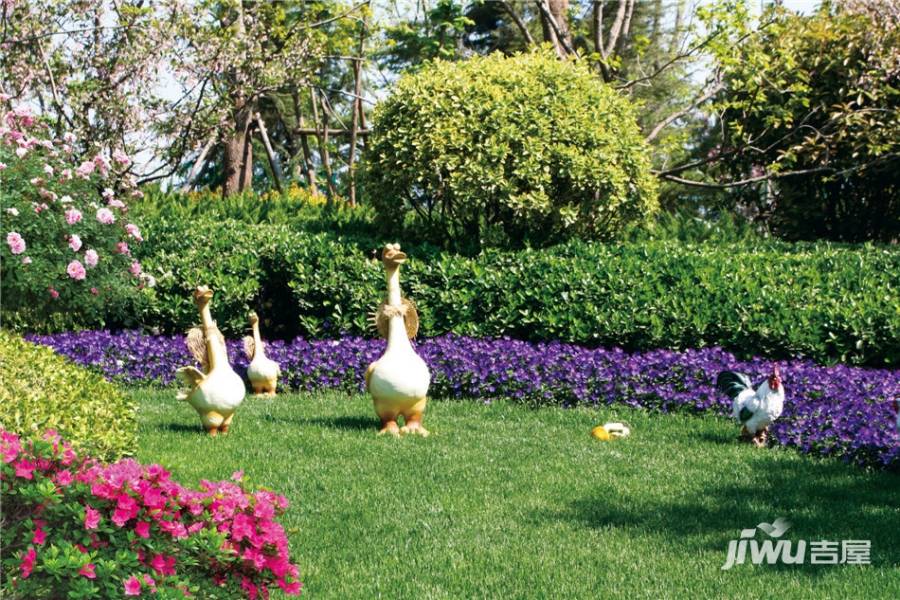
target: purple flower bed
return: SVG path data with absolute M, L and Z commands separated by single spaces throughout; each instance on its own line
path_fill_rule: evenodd
M 532 343 L 506 339 L 486 340 L 449 335 L 420 341 L 416 347 L 432 370 L 432 396 L 489 400 L 503 397 L 533 405 L 620 404 L 665 412 L 684 411 L 730 415 L 730 401 L 715 391 L 714 381 L 719 370 L 732 369 L 747 373 L 755 383 L 770 371 L 770 359 L 738 360 L 728 352 L 715 348 L 679 352 L 664 350 L 629 353 L 619 349 L 588 349 L 561 343 Z M 900 397 L 900 370 L 854 368 L 844 365 L 824 367 L 807 360 L 778 361 L 788 394 L 784 414 L 772 427 L 771 436 L 777 443 L 798 448 L 801 452 L 836 457 L 855 464 L 900 468 L 900 447 L 891 400 Z M 170 384 L 176 368 L 193 363 L 181 336 L 149 336 L 132 332 L 112 334 L 104 330 L 43 336 L 31 335 L 27 339 L 49 346 L 78 363 L 98 369 L 110 379 L 130 384 Z M 362 390 L 364 369 L 383 352 L 385 341 L 350 337 L 337 340 L 270 342 L 266 353 L 283 366 L 282 384 L 298 390 L 337 388 L 353 392 Z M 238 341 L 229 341 L 229 356 L 239 373 L 248 365 Z

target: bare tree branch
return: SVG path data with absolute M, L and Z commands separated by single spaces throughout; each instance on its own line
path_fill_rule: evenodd
M 514 22 L 524 37 L 528 45 L 531 46 L 535 45 L 535 41 L 522 18 L 517 14 L 511 4 L 506 0 L 501 0 L 501 4 Z
M 714 84 L 701 94 L 689 105 L 683 109 L 670 115 L 658 123 L 645 138 L 646 143 L 655 139 L 663 129 L 680 118 L 686 115 L 711 98 L 718 92 L 723 89 L 724 85 L 719 79 Z
M 563 31 L 550 11 L 545 0 L 535 0 L 536 3 L 544 19 L 550 26 L 559 43 L 558 46 L 561 46 L 565 54 L 578 57 L 575 51 L 568 41 L 568 31 Z
M 688 186 L 709 189 L 725 189 L 743 186 L 763 181 L 776 180 L 795 176 L 834 171 L 832 167 L 817 167 L 815 168 L 767 174 L 735 181 L 720 183 L 715 183 L 703 182 L 686 179 L 673 175 L 662 174 L 654 172 L 655 175 L 659 176 L 663 179 Z

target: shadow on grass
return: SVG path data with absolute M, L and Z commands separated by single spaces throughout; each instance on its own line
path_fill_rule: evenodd
M 149 424 L 146 428 L 163 432 L 184 433 L 206 433 L 200 425 L 199 423 L 190 425 L 178 422 L 162 422 Z
M 892 473 L 857 471 L 846 465 L 829 461 L 778 461 L 773 459 L 759 463 L 749 476 L 744 472 L 716 473 L 697 497 L 674 500 L 664 494 L 600 492 L 591 497 L 575 501 L 561 511 L 536 516 L 545 520 L 570 521 L 594 528 L 622 528 L 667 539 L 676 538 L 700 551 L 719 552 L 724 563 L 728 541 L 739 537 L 740 530 L 783 517 L 794 524 L 785 539 L 813 541 L 870 540 L 872 565 L 895 567 L 900 566 L 900 538 L 896 535 L 900 524 L 900 476 Z M 826 574 L 831 567 L 807 564 L 800 566 L 778 565 L 772 568 L 800 570 L 812 574 Z M 811 554 L 807 545 L 807 562 Z
M 339 417 L 319 417 L 306 420 L 306 423 L 330 428 L 356 431 L 367 430 L 377 431 L 378 427 L 378 420 L 375 418 L 370 418 L 355 416 L 341 416 Z

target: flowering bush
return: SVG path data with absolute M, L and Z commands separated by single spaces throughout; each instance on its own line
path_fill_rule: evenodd
M 0 209 L 2 213 L 4 243 L 0 246 L 5 310 L 39 315 L 75 311 L 80 313 L 111 312 L 110 298 L 118 299 L 141 283 L 139 264 L 132 258 L 130 246 L 143 241 L 140 228 L 128 219 L 125 198 L 141 194 L 124 174 L 131 160 L 118 150 L 110 156 L 79 157 L 76 147 L 78 142 L 70 133 L 60 140 L 47 137 L 49 129 L 25 106 L 20 106 L 0 116 Z
M 532 343 L 506 339 L 476 339 L 450 335 L 422 340 L 416 348 L 432 371 L 431 395 L 438 397 L 493 399 L 508 398 L 532 405 L 621 404 L 665 412 L 685 410 L 730 415 L 730 401 L 715 390 L 715 378 L 720 370 L 731 369 L 747 373 L 755 383 L 770 372 L 771 360 L 760 358 L 742 361 L 720 348 L 681 351 L 659 350 L 629 353 L 619 349 L 590 349 L 562 343 Z M 900 396 L 900 370 L 858 368 L 845 365 L 822 367 L 808 360 L 793 359 L 779 362 L 788 395 L 784 413 L 771 429 L 773 442 L 797 448 L 804 453 L 838 457 L 852 463 L 900 468 L 900 446 L 890 401 Z M 134 384 L 169 384 L 177 367 L 193 363 L 181 336 L 147 336 L 134 332 L 115 334 L 99 331 L 28 337 L 34 341 L 46 344 L 80 364 L 93 366 L 110 378 Z M 281 385 L 300 390 L 336 388 L 352 392 L 362 391 L 365 368 L 384 351 L 384 341 L 349 337 L 337 340 L 269 342 L 266 353 L 282 367 Z M 246 369 L 247 362 L 237 341 L 228 341 L 229 356 L 239 373 Z
M 51 429 L 39 440 L 27 441 L 0 429 L 0 484 L 3 506 L 2 548 L 3 583 L 0 592 L 4 598 L 119 598 L 123 597 L 208 598 L 266 597 L 273 583 L 290 595 L 299 595 L 298 567 L 290 561 L 287 540 L 283 529 L 275 520 L 288 506 L 285 498 L 268 490 L 247 493 L 241 484 L 242 473 L 235 473 L 232 481 L 214 482 L 202 481 L 199 491 L 188 489 L 170 479 L 170 474 L 159 465 L 142 465 L 129 458 L 107 466 L 80 457 Z

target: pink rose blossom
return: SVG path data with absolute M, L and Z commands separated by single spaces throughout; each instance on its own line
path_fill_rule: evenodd
M 117 242 L 115 248 L 115 253 L 125 255 L 130 255 L 130 250 L 128 244 L 125 242 Z
M 44 181 L 41 177 L 35 177 L 31 179 L 30 178 L 29 183 L 32 185 L 37 187 L 43 185 Z
M 73 177 L 73 173 L 71 169 L 67 168 L 62 171 L 60 175 L 61 180 L 66 181 L 71 180 Z
M 126 232 L 134 238 L 138 240 L 139 242 L 143 241 L 141 234 L 138 227 L 134 224 L 129 223 L 125 227 Z
M 20 147 L 15 150 L 15 153 L 19 159 L 23 158 L 26 155 L 28 151 L 26 148 Z
M 53 176 L 54 172 L 54 170 L 52 166 L 47 164 L 45 164 L 43 168 L 43 171 L 49 176 Z
M 127 206 L 121 201 L 113 198 L 108 201 L 108 206 L 115 208 L 123 209 Z
M 0 162 L 0 171 L 5 170 L 7 167 L 6 163 Z
M 95 566 L 93 563 L 88 563 L 81 568 L 78 572 L 78 574 L 89 579 L 96 579 Z
M 75 171 L 75 174 L 83 179 L 88 179 L 90 175 L 94 171 L 95 167 L 94 163 L 90 161 L 86 161 L 79 166 Z
M 68 225 L 73 225 L 81 221 L 83 216 L 81 212 L 77 209 L 72 208 L 65 211 L 65 218 Z
M 66 271 L 69 277 L 77 281 L 84 280 L 86 276 L 86 272 L 85 268 L 80 261 L 76 260 L 72 260 L 68 265 Z
M 32 261 L 31 257 L 27 256 L 24 256 L 21 261 L 23 265 L 28 265 L 32 263 Z
M 49 295 L 50 295 L 52 299 L 57 299 L 59 296 L 59 292 L 52 287 L 48 288 Z
M 96 250 L 92 249 L 88 249 L 85 253 L 84 257 L 85 265 L 89 268 L 96 267 L 99 261 L 99 256 Z
M 65 142 L 70 144 L 74 142 L 76 140 L 76 136 L 72 133 L 70 132 L 66 132 L 63 137 L 63 138 Z
M 99 295 L 99 290 L 95 287 L 90 288 L 90 290 L 91 294 L 96 296 Z
M 141 582 L 134 576 L 132 576 L 124 582 L 124 592 L 126 596 L 139 596 L 141 593 Z
M 6 237 L 6 240 L 12 254 L 16 255 L 24 253 L 26 249 L 26 242 L 18 232 L 13 231 L 8 233 Z
M 115 217 L 112 212 L 107 208 L 99 208 L 96 213 L 96 219 L 102 224 L 108 225 L 115 223 Z
M 50 209 L 49 208 L 49 206 L 45 203 L 36 204 L 38 203 L 32 203 L 36 214 L 40 214 L 42 211 Z
M 73 201 L 72 197 L 68 195 L 64 195 L 61 199 L 60 197 L 60 203 L 67 204 L 72 203 Z
M 6 209 L 7 213 L 14 217 L 19 216 L 19 212 L 17 208 L 13 207 Z
M 81 248 L 83 244 L 81 239 L 79 235 L 75 234 L 70 234 L 68 244 L 71 249 L 76 252 Z
M 131 274 L 135 277 L 139 277 L 142 272 L 142 267 L 138 261 L 133 261 L 129 269 Z
M 96 529 L 98 526 L 101 518 L 100 516 L 100 512 L 90 506 L 85 506 L 85 514 L 84 523 L 85 529 L 90 530 Z
M 131 161 L 127 154 L 120 150 L 121 149 L 116 149 L 112 155 L 113 160 L 124 167 L 128 167 L 131 163 Z
M 95 166 L 105 178 L 107 174 L 109 169 L 109 163 L 99 154 L 94 157 L 93 162 Z

